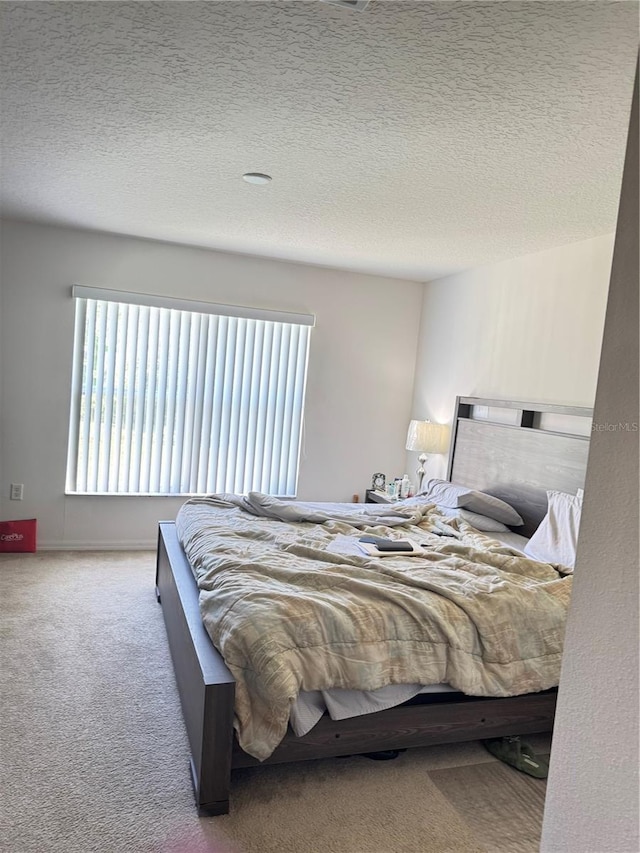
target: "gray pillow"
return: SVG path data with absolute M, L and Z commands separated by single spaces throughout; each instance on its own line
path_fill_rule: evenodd
M 421 494 L 430 501 L 442 506 L 456 508 L 463 508 L 475 513 L 494 519 L 510 526 L 519 526 L 524 523 L 523 519 L 512 506 L 498 498 L 464 486 L 437 479 L 430 479 L 423 488 Z
M 439 505 L 438 508 L 442 514 L 449 518 L 460 518 L 466 521 L 478 530 L 482 532 L 509 532 L 509 527 L 503 523 L 487 516 L 473 512 L 467 509 L 461 508 L 452 508 Z

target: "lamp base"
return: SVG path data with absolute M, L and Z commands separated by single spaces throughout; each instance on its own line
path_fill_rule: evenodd
M 422 484 L 425 473 L 424 465 L 427 459 L 427 454 L 421 453 L 418 458 L 420 465 L 416 472 L 417 474 L 417 494 L 422 490 Z

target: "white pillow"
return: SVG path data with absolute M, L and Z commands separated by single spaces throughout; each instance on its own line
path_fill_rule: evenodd
M 548 509 L 544 518 L 524 549 L 526 554 L 536 560 L 560 566 L 565 573 L 571 573 L 575 566 L 576 551 L 581 515 L 583 493 L 580 489 L 576 496 L 556 491 L 547 491 Z
M 461 518 L 466 521 L 478 530 L 485 532 L 509 532 L 509 528 L 501 522 L 483 515 L 465 509 L 446 507 L 439 504 L 438 509 L 448 518 Z
M 421 494 L 438 505 L 454 508 L 462 508 L 511 526 L 519 526 L 524 523 L 521 517 L 511 505 L 495 497 L 482 492 L 470 489 L 464 486 L 437 479 L 429 479 Z

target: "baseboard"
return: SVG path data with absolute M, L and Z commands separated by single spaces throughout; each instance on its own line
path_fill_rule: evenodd
M 80 541 L 79 540 L 61 543 L 39 542 L 37 548 L 37 552 L 48 551 L 156 551 L 157 547 L 157 540 L 153 540 L 122 542 L 104 541 L 105 542 L 87 541 Z

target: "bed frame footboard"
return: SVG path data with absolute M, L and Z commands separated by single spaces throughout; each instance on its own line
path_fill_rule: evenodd
M 183 714 L 191 751 L 190 765 L 196 803 L 201 814 L 218 815 L 228 813 L 231 765 L 234 734 L 233 725 L 235 680 L 209 638 L 203 625 L 199 610 L 197 589 L 190 566 L 175 536 L 174 523 L 160 522 L 159 529 L 156 575 L 156 593 L 162 608 Z M 174 535 L 168 535 L 168 527 Z

